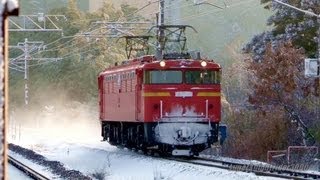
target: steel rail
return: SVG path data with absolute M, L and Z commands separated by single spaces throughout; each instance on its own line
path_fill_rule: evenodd
M 199 160 L 209 161 L 214 162 L 218 162 L 223 164 L 229 167 L 229 169 L 236 169 L 233 167 L 241 167 L 242 165 L 242 169 L 246 168 L 250 170 L 255 173 L 265 172 L 274 173 L 280 174 L 281 173 L 288 174 L 292 177 L 290 178 L 298 178 L 298 176 L 305 178 L 320 179 L 320 171 L 319 173 L 315 173 L 305 172 L 302 170 L 296 170 L 288 168 L 279 167 L 269 164 L 264 164 L 258 165 L 260 164 L 244 163 L 234 162 L 226 161 L 215 159 L 204 158 L 200 157 L 195 157 Z
M 199 165 L 203 166 L 212 167 L 228 170 L 247 172 L 251 172 L 257 175 L 258 176 L 263 176 L 274 177 L 292 179 L 304 180 L 307 179 L 320 179 L 320 173 L 317 174 L 313 173 L 298 171 L 290 169 L 279 168 L 275 166 L 269 165 L 259 165 L 247 163 L 232 162 L 228 161 L 213 159 L 203 158 L 199 157 L 187 158 L 183 158 L 165 157 L 165 159 L 170 160 L 187 163 L 195 165 Z
M 49 178 L 32 169 L 26 165 L 22 163 L 14 158 L 10 156 L 8 156 L 8 162 L 12 165 L 18 169 L 22 171 L 28 176 L 33 179 L 38 180 L 50 180 Z

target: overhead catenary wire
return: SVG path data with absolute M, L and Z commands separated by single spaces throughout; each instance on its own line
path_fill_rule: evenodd
M 91 42 L 89 43 L 85 46 L 79 49 L 77 49 L 74 51 L 68 53 L 62 56 L 61 58 L 65 59 L 65 58 L 70 56 L 71 55 L 76 53 L 90 46 L 95 43 L 97 42 Z
M 35 64 L 28 65 L 30 66 L 28 67 L 40 66 L 41 65 L 48 64 L 52 62 L 57 62 L 63 60 L 62 58 L 60 59 L 47 61 Z
M 19 56 L 14 58 L 10 59 L 10 62 L 13 62 L 19 59 L 25 55 L 23 54 Z
M 11 68 L 17 70 L 21 72 L 24 72 L 24 68 L 17 65 L 13 63 L 14 64 L 10 64 L 9 66 L 9 68 Z M 14 67 L 10 66 L 11 65 L 16 66 Z
M 85 46 L 80 46 L 82 47 L 78 48 L 79 45 L 83 45 L 80 38 L 76 38 L 77 36 L 81 36 L 85 37 L 85 35 L 80 33 L 70 36 L 62 37 L 50 43 L 43 45 L 46 47 L 54 46 L 51 48 L 40 51 L 32 50 L 31 49 L 28 55 L 31 56 L 42 55 L 48 52 L 58 51 L 62 48 L 64 48 L 68 50 L 72 49 L 72 50 L 66 53 L 66 51 L 62 52 L 57 52 L 63 56 L 59 59 L 60 60 L 56 59 L 51 61 L 41 62 L 34 64 L 27 65 L 30 67 L 42 65 L 51 63 L 52 62 L 56 62 L 65 59 L 67 59 L 73 56 L 77 55 L 81 55 L 97 50 L 97 48 L 91 48 L 87 50 L 84 50 L 94 44 L 94 42 L 87 43 Z M 138 9 L 132 13 L 131 12 L 130 14 L 123 16 L 127 18 L 134 15 L 143 10 L 147 7 L 159 1 L 152 1 Z M 207 14 L 211 14 L 213 12 L 209 11 L 211 12 L 207 12 L 191 16 L 184 17 L 181 19 L 190 19 L 200 17 Z M 161 10 L 166 9 L 164 10 L 169 9 L 173 7 L 175 5 L 168 5 L 170 6 L 166 6 Z M 16 63 L 12 65 L 17 67 L 12 67 L 12 69 L 14 69 L 18 70 L 19 67 Z M 61 43 L 59 43 L 63 40 L 68 39 L 70 38 L 71 39 Z M 121 18 L 124 18 L 120 16 L 117 20 L 121 22 Z M 195 4 L 190 4 L 192 5 L 185 5 L 185 7 L 190 6 Z M 17 58 L 12 61 L 16 61 L 20 58 Z M 75 47 L 75 49 L 74 50 L 71 48 Z M 86 19 L 84 20 L 88 21 L 90 20 Z M 90 31 L 96 31 L 97 29 Z M 177 1 L 181 1 L 183 0 L 179 0 Z M 90 27 L 89 30 L 91 30 Z M 215 12 L 217 11 L 212 11 Z M 69 46 L 64 46 L 67 45 Z
M 78 40 L 73 38 L 80 35 L 74 35 L 72 36 L 63 37 L 51 43 L 44 45 L 47 47 L 58 42 L 63 39 L 70 38 L 72 38 L 72 39 L 68 41 L 63 43 L 64 44 L 59 44 L 58 46 L 52 47 L 52 48 L 41 51 L 35 52 L 37 53 L 33 53 L 30 55 L 34 55 L 43 53 L 51 51 L 55 51 L 59 50 L 62 46 L 70 42 L 71 42 Z M 203 13 L 189 16 L 180 18 L 179 20 L 189 20 L 195 18 L 196 18 L 210 14 L 220 12 L 218 11 L 208 11 Z M 137 10 L 133 13 L 130 14 L 134 14 L 137 13 L 137 12 L 142 10 L 146 7 L 159 1 L 152 1 L 154 2 L 150 2 L 141 8 Z M 228 7 L 235 7 L 243 4 L 244 3 L 250 2 L 254 0 L 250 0 L 248 1 L 243 2 L 235 4 L 234 4 Z M 76 46 L 76 44 L 74 44 L 66 47 L 64 48 L 69 48 L 73 46 Z M 174 5 L 170 5 L 172 6 L 166 6 L 165 8 L 167 9 Z M 193 4 L 189 5 L 185 5 L 185 7 L 188 6 L 192 6 Z M 183 0 L 178 0 L 181 1 Z
M 59 45 L 52 48 L 41 51 L 35 52 L 37 53 L 33 53 L 30 55 L 34 55 L 43 53 L 51 51 L 55 51 L 59 50 L 62 46 L 70 42 L 76 41 L 77 40 L 73 38 L 75 37 L 80 35 L 75 35 L 73 36 L 63 37 L 51 43 L 44 45 L 47 47 L 58 42 L 63 39 L 70 38 L 72 38 L 72 39 L 68 41 L 63 43 L 64 44 L 59 44 Z M 182 20 L 186 19 L 190 19 L 200 17 L 205 15 L 208 13 L 201 13 L 203 14 L 199 14 L 191 16 L 181 18 Z M 150 2 L 141 8 L 137 10 L 133 13 L 132 13 L 128 15 L 132 15 L 142 10 L 146 7 L 159 1 L 152 1 L 154 2 Z M 67 46 L 66 48 L 69 48 L 73 46 L 76 46 L 76 44 L 72 44 L 74 45 Z M 167 9 L 171 7 L 169 6 L 164 7 Z M 190 5 L 184 5 L 187 6 L 191 6 L 192 4 Z M 213 12 L 210 12 L 207 14 L 211 13 Z M 181 1 L 183 0 L 178 0 Z M 172 4 L 171 6 L 173 6 Z
M 62 44 L 59 44 L 59 45 L 52 48 L 40 51 L 34 52 L 36 53 L 32 53 L 29 55 L 34 55 L 44 53 L 46 52 L 59 51 L 61 48 L 62 47 L 67 44 L 70 43 L 74 42 L 72 41 L 76 41 L 79 39 L 72 39 L 68 41 L 67 41 Z M 74 46 L 77 44 L 72 44 L 68 46 L 63 47 L 65 48 L 69 48 Z M 72 36 L 75 37 L 77 36 Z
M 72 35 L 74 36 L 63 37 L 51 43 L 44 45 L 47 47 L 60 41 L 63 39 L 69 38 L 73 38 L 71 40 L 67 41 L 62 44 L 60 44 L 57 46 L 52 47 L 52 48 L 40 51 L 34 52 L 36 53 L 32 53 L 29 55 L 34 55 L 32 56 L 39 54 L 39 55 L 43 53 L 52 51 L 56 51 L 60 50 L 60 47 L 64 46 L 64 45 L 69 43 L 72 42 L 77 41 L 75 40 L 78 40 L 73 37 L 80 36 L 84 36 L 82 35 Z M 138 10 L 141 10 L 146 7 L 156 2 L 157 2 L 159 1 L 154 1 L 147 4 L 147 5 L 142 8 L 141 8 L 136 11 L 135 12 L 135 13 L 139 11 Z M 70 48 L 76 46 L 77 46 L 77 44 L 74 44 L 70 45 L 64 48 Z
M 31 53 L 30 55 L 34 55 L 43 53 L 52 51 L 56 51 L 60 49 L 59 48 L 66 44 L 70 42 L 75 41 L 74 37 L 79 36 L 86 36 L 84 35 L 75 35 L 71 36 L 63 37 L 59 39 L 58 39 L 55 41 L 45 45 L 43 45 L 47 47 L 58 42 L 63 39 L 70 38 L 74 38 L 70 40 L 52 48 L 41 51 L 39 51 L 35 53 Z M 150 2 L 144 6 L 137 10 L 133 13 L 129 14 L 125 16 L 126 18 L 131 16 L 142 10 L 147 7 L 159 1 L 157 0 L 158 1 L 154 1 Z M 90 21 L 90 19 L 86 19 L 86 21 Z
M 53 44 L 58 43 L 60 40 L 65 39 L 72 38 L 75 36 L 64 36 L 50 43 L 44 45 L 47 47 Z
M 94 42 L 90 43 L 84 47 L 81 48 L 76 50 L 76 51 L 71 52 L 58 59 L 53 60 L 49 61 L 47 61 L 35 64 L 28 65 L 28 67 L 32 67 L 48 64 L 52 62 L 58 62 L 69 58 L 70 57 L 74 56 L 75 55 L 82 55 L 87 53 L 98 49 L 99 48 L 92 48 L 86 51 L 80 52 L 78 51 L 82 51 L 81 50 L 86 48 L 95 43 L 92 43 Z M 15 64 L 11 64 L 16 66 L 16 67 L 15 69 L 14 67 L 10 68 L 18 71 L 23 72 L 24 72 L 22 69 L 22 71 L 18 69 L 17 68 L 22 68 L 23 70 L 23 68 Z
M 216 13 L 221 13 L 225 11 L 221 10 L 218 10 L 214 9 L 216 10 L 211 10 L 203 12 L 199 14 L 196 14 L 184 17 L 178 19 L 174 19 L 170 21 L 173 22 L 174 22 L 178 20 L 182 21 L 184 20 L 188 20 L 201 17 L 204 16 Z M 257 0 L 245 0 L 247 1 L 242 1 L 238 3 L 234 3 L 234 4 L 228 6 L 228 9 L 240 6 L 244 4 L 256 1 Z
M 76 41 L 78 41 L 81 39 L 74 39 L 77 37 L 87 37 L 87 35 L 83 34 L 76 34 L 76 35 L 65 37 L 63 37 L 55 41 L 57 42 L 63 39 L 69 38 L 73 38 L 63 43 L 48 49 L 36 52 L 37 53 L 31 53 L 31 55 L 33 55 L 40 54 L 45 52 L 56 51 L 60 50 L 63 46 L 69 43 L 72 43 Z M 68 46 L 63 47 L 66 48 L 70 48 L 75 46 L 78 44 L 72 44 Z M 49 44 L 44 45 L 47 47 L 49 47 L 47 46 L 53 43 L 51 43 Z
M 174 7 L 175 5 L 167 5 L 163 8 L 166 10 L 175 10 L 187 7 L 194 7 L 202 4 L 198 4 L 195 2 L 191 3 L 190 3 L 177 7 Z M 216 3 L 216 1 L 211 2 L 205 1 L 203 1 L 203 3 L 205 2 L 211 4 Z M 225 2 L 224 0 L 223 3 L 223 4 L 228 7 Z M 178 0 L 181 2 L 182 2 L 187 0 Z M 221 9 L 221 7 L 218 8 Z M 172 8 L 173 6 L 174 8 Z
M 11 66 L 9 66 L 9 68 L 15 70 L 15 71 L 24 72 L 24 69 L 18 69 L 21 67 L 16 68 Z
M 68 38 L 72 38 L 71 40 L 67 41 L 62 44 L 60 44 L 57 46 L 52 47 L 52 48 L 36 52 L 31 54 L 32 55 L 40 54 L 45 52 L 56 51 L 60 50 L 60 47 L 64 46 L 66 44 L 72 42 L 80 40 L 75 38 L 76 37 L 83 37 L 88 38 L 92 36 L 96 37 L 97 35 L 98 34 L 94 34 L 92 35 L 91 33 L 105 28 L 107 27 L 100 27 L 97 29 L 95 29 L 88 32 L 83 33 L 79 33 L 75 35 L 61 38 L 52 43 L 44 45 L 47 47 L 50 45 L 59 41 L 62 39 Z M 127 34 L 132 35 L 132 33 L 126 31 L 122 31 L 121 28 L 112 28 L 115 29 L 119 32 L 124 33 L 122 34 Z M 76 46 L 76 44 L 72 44 L 74 45 L 70 45 L 66 47 L 63 48 L 69 48 L 73 46 Z M 108 35 L 101 34 L 100 37 L 108 37 Z M 114 22 L 115 24 L 120 22 Z M 103 25 L 103 22 L 102 23 Z M 139 22 L 138 23 L 139 25 Z
M 125 16 L 125 18 L 127 18 L 135 14 L 149 6 L 155 3 L 159 2 L 159 0 L 155 0 L 157 1 L 149 1 L 148 4 L 147 4 L 142 7 L 138 9 L 134 12 Z

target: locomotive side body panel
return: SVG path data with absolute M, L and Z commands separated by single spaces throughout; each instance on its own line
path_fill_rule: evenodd
M 135 74 L 135 69 L 131 68 L 129 69 L 119 69 L 119 71 L 108 71 L 100 75 L 99 82 L 100 80 L 101 87 L 99 87 L 100 101 L 100 121 L 131 122 L 136 122 L 136 115 L 137 109 L 136 104 L 137 90 L 136 92 L 137 82 L 137 77 Z

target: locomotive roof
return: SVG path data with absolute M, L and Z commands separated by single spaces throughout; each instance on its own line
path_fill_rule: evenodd
M 146 55 L 148 56 L 144 56 L 130 60 L 124 61 L 119 65 L 116 65 L 112 67 L 106 68 L 102 73 L 101 71 L 100 75 L 112 73 L 137 69 L 165 69 L 167 68 L 160 67 L 158 63 L 162 60 L 157 60 L 155 56 L 151 55 Z M 205 61 L 209 64 L 205 67 L 208 68 L 217 69 L 221 69 L 220 65 L 216 63 L 212 60 L 202 59 L 204 60 L 186 59 L 167 59 L 163 60 L 167 63 L 170 68 L 168 69 L 174 69 L 185 68 L 183 69 L 204 68 L 200 66 L 202 61 Z

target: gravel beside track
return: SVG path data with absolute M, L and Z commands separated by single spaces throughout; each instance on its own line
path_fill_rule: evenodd
M 57 161 L 51 161 L 47 159 L 43 156 L 31 150 L 15 145 L 10 143 L 8 146 L 10 150 L 23 156 L 26 158 L 31 160 L 31 161 L 48 168 L 51 172 L 59 176 L 60 178 L 65 179 L 69 179 L 86 180 L 90 180 L 91 178 L 82 174 L 80 171 L 74 170 L 69 170 L 65 168 L 63 164 Z

